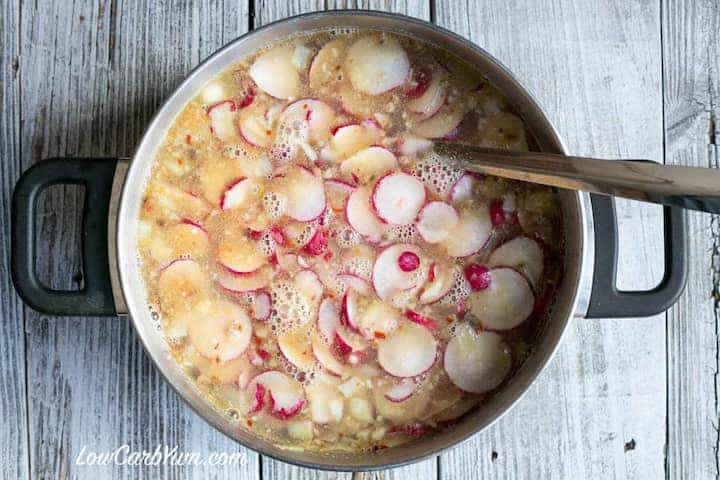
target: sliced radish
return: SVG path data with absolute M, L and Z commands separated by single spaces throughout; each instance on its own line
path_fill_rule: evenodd
M 355 274 L 347 272 L 342 272 L 338 274 L 338 279 L 349 289 L 353 290 L 363 296 L 368 296 L 373 294 L 373 290 L 369 282 L 365 279 Z
M 379 365 L 388 373 L 397 377 L 413 377 L 421 374 L 430 369 L 435 362 L 437 354 L 437 343 L 431 332 L 426 328 L 410 322 L 404 322 L 385 339 L 379 341 L 377 351 Z
M 385 397 L 392 402 L 402 402 L 408 399 L 417 390 L 418 386 L 417 382 L 409 378 L 405 378 L 395 384 L 385 392 Z
M 360 356 L 364 353 L 368 346 L 368 344 L 363 337 L 353 332 L 342 324 L 337 327 L 335 334 L 333 345 L 333 350 L 340 356 L 346 358 L 352 356 L 350 355 Z
M 346 366 L 335 358 L 329 345 L 322 340 L 319 335 L 314 335 L 312 339 L 312 344 L 313 354 L 323 368 L 333 375 L 338 376 L 342 376 L 346 371 Z
M 336 330 L 340 322 L 340 310 L 335 301 L 329 298 L 324 298 L 319 307 L 318 314 L 317 328 L 324 340 L 328 343 L 332 342 L 335 336 Z
M 377 109 L 375 105 L 367 95 L 355 89 L 350 81 L 346 80 L 339 83 L 333 93 L 339 100 L 343 110 L 357 117 L 368 118 L 372 116 Z
M 309 403 L 310 413 L 313 422 L 320 424 L 324 424 L 340 422 L 342 419 L 344 408 L 344 400 L 341 393 L 336 386 L 328 382 L 316 382 L 306 388 Z
M 307 244 L 303 246 L 302 251 L 307 254 L 316 256 L 322 254 L 325 250 L 328 244 L 327 236 L 326 232 L 322 228 L 318 228 Z
M 361 235 L 365 237 L 371 242 L 376 243 L 380 241 L 383 231 L 383 226 L 371 209 L 370 199 L 371 191 L 367 188 L 361 187 L 354 190 L 348 200 L 346 208 L 346 218 L 351 227 Z
M 491 285 L 492 279 L 490 271 L 486 266 L 478 264 L 468 264 L 464 270 L 464 275 L 473 291 L 479 291 L 484 290 Z
M 326 206 L 325 192 L 322 179 L 306 169 L 302 168 L 295 168 L 292 173 L 285 177 L 286 182 L 285 187 L 285 194 L 287 198 L 287 215 L 298 221 L 307 222 L 315 219 L 322 215 L 325 210 Z
M 432 147 L 433 143 L 432 141 L 422 137 L 421 137 L 407 133 L 399 137 L 396 144 L 400 154 L 406 156 L 413 156 L 426 151 Z
M 289 242 L 291 246 L 301 248 L 308 244 L 308 243 L 314 236 L 318 228 L 317 224 L 313 222 L 288 222 L 283 227 L 282 234 L 285 240 Z
M 309 140 L 315 142 L 327 140 L 330 136 L 332 128 L 336 121 L 335 111 L 326 103 L 315 99 L 305 98 L 294 102 L 285 107 L 280 116 L 279 121 L 294 129 L 300 128 L 307 129 Z
M 208 108 L 207 113 L 210 119 L 211 130 L 222 142 L 234 142 L 238 139 L 238 134 L 235 122 L 237 115 L 237 106 L 233 101 L 227 100 L 215 104 Z
M 242 308 L 230 302 L 208 302 L 196 310 L 197 317 L 190 322 L 188 329 L 188 336 L 195 349 L 206 358 L 223 362 L 236 358 L 246 350 L 250 343 L 252 332 L 251 320 Z
M 386 148 L 379 146 L 372 146 L 356 153 L 341 163 L 340 170 L 344 175 L 356 178 L 365 183 L 377 178 L 389 171 L 396 169 L 398 165 L 395 155 Z
M 324 290 L 324 287 L 318 275 L 313 270 L 305 269 L 297 273 L 294 278 L 294 284 L 300 293 L 313 303 L 319 300 Z
M 458 106 L 444 105 L 432 116 L 416 124 L 412 129 L 413 133 L 422 137 L 429 138 L 446 138 L 451 137 L 463 118 L 465 114 Z
M 438 323 L 432 319 L 413 310 L 409 309 L 405 311 L 405 317 L 409 320 L 417 324 L 425 327 L 431 329 L 438 329 Z
M 338 80 L 338 76 L 343 68 L 343 59 L 346 48 L 346 43 L 344 39 L 335 39 L 325 44 L 318 52 L 312 60 L 308 76 L 311 89 L 318 90 L 332 84 Z
M 231 273 L 242 275 L 256 271 L 266 263 L 266 258 L 261 251 L 256 242 L 244 237 L 225 237 L 217 247 L 216 256 L 218 263 Z
M 228 210 L 238 208 L 244 206 L 253 195 L 259 191 L 259 185 L 254 179 L 242 178 L 230 184 L 223 194 L 220 204 L 221 210 Z
M 218 82 L 213 82 L 206 84 L 203 88 L 202 93 L 202 98 L 204 103 L 210 105 L 215 104 L 228 97 L 222 85 Z
M 466 210 L 461 212 L 459 221 L 451 235 L 442 243 L 448 254 L 454 257 L 465 257 L 474 254 L 483 248 L 488 240 L 492 231 L 492 225 L 487 206 L 482 206 L 474 210 Z
M 278 348 L 285 359 L 291 364 L 302 371 L 310 371 L 315 364 L 315 359 L 312 353 L 311 342 L 305 331 L 292 331 L 290 332 L 284 332 L 277 335 Z
M 420 211 L 417 224 L 418 232 L 427 243 L 440 243 L 449 237 L 457 225 L 460 219 L 458 212 L 453 206 L 441 201 L 435 201 L 427 203 Z
M 516 327 L 527 319 L 534 309 L 535 299 L 531 287 L 523 275 L 511 268 L 500 267 L 490 270 L 490 285 L 483 290 L 472 292 L 468 298 L 468 306 L 471 313 L 486 328 L 492 330 L 506 330 Z
M 405 96 L 410 99 L 417 99 L 424 95 L 428 89 L 433 78 L 432 70 L 420 67 L 413 70 L 411 79 L 405 92 Z
M 206 288 L 206 278 L 199 264 L 193 260 L 187 259 L 179 259 L 173 261 L 162 269 L 159 274 L 158 283 L 158 292 L 162 309 L 167 312 L 171 312 L 186 306 L 187 302 L 194 298 Z
M 293 56 L 293 49 L 289 46 L 277 46 L 265 52 L 256 58 L 249 70 L 249 74 L 258 87 L 273 97 L 281 99 L 290 99 L 297 96 L 300 91 L 300 78 L 297 70 L 293 64 L 292 60 Z
M 435 264 L 431 267 L 432 279 L 428 279 L 422 292 L 419 297 L 420 304 L 428 304 L 433 303 L 441 299 L 450 292 L 455 282 L 454 269 L 447 266 Z
M 391 306 L 386 303 L 378 301 L 374 301 L 365 308 L 361 315 L 356 315 L 356 327 L 359 332 L 368 339 L 373 339 L 386 338 L 392 331 L 396 329 L 400 321 L 398 313 Z
M 351 82 L 355 89 L 370 95 L 378 95 L 402 85 L 408 80 L 410 72 L 410 64 L 407 56 L 403 48 L 398 41 L 391 37 L 379 36 L 368 36 L 358 40 L 349 47 L 345 64 Z
M 305 398 L 303 386 L 298 382 L 288 375 L 278 371 L 271 370 L 262 373 L 253 378 L 248 386 L 249 392 L 254 392 L 256 400 L 260 397 L 261 401 L 256 401 L 256 405 L 261 404 L 260 409 L 263 408 L 265 398 L 268 398 L 271 410 L 274 415 L 279 418 L 284 419 L 290 418 L 300 412 L 305 403 Z M 256 394 L 258 390 L 262 391 L 261 395 Z
M 511 267 L 523 273 L 530 282 L 533 287 L 538 287 L 544 266 L 544 260 L 543 251 L 540 245 L 534 240 L 523 236 L 519 236 L 503 244 L 492 252 L 489 259 L 488 264 L 492 266 L 504 266 Z
M 501 383 L 510 372 L 512 361 L 510 349 L 499 334 L 492 332 L 477 332 L 468 324 L 456 325 L 455 335 L 450 339 L 446 348 L 443 361 L 444 367 L 450 379 L 457 387 L 466 392 L 473 393 L 483 393 L 494 389 Z
M 184 256 L 189 256 L 195 258 L 200 258 L 207 252 L 209 241 L 207 230 L 200 224 L 188 219 L 183 219 L 177 224 L 167 229 L 162 236 L 154 236 L 151 241 L 151 253 L 155 259 L 161 257 L 163 262 L 167 261 L 167 254 L 173 257 Z
M 251 305 L 254 319 L 264 321 L 268 319 L 272 312 L 272 300 L 270 295 L 268 292 L 262 291 L 254 294 L 252 298 L 252 303 Z
M 407 103 L 407 108 L 412 112 L 418 115 L 422 119 L 428 118 L 434 115 L 444 105 L 446 98 L 446 89 L 443 76 L 438 74 L 434 74 L 426 90 L 418 97 L 411 100 Z
M 341 180 L 333 179 L 325 181 L 326 198 L 332 210 L 339 211 L 344 209 L 348 198 L 353 191 L 355 187 L 349 183 Z
M 284 271 L 291 271 L 297 269 L 299 265 L 298 262 L 298 255 L 293 253 L 287 253 L 277 249 L 275 252 L 275 256 L 278 268 Z
M 379 217 L 387 223 L 399 225 L 406 225 L 414 222 L 420 209 L 425 202 L 426 192 L 423 183 L 415 177 L 403 172 L 389 173 L 378 180 L 374 188 L 372 198 L 372 204 Z
M 341 157 L 347 157 L 380 141 L 382 137 L 382 130 L 372 123 L 363 122 L 363 124 L 351 124 L 340 126 L 333 131 L 331 146 Z
M 465 173 L 459 178 L 451 188 L 449 197 L 452 202 L 457 203 L 472 198 L 474 186 L 477 180 L 477 175 L 470 173 Z
M 342 319 L 345 324 L 356 331 L 361 331 L 358 323 L 359 317 L 358 294 L 355 290 L 349 289 L 343 297 L 342 304 Z
M 271 267 L 267 266 L 252 273 L 240 275 L 234 274 L 227 272 L 219 272 L 217 280 L 218 284 L 225 290 L 231 293 L 240 293 L 255 292 L 264 288 L 269 284 L 272 278 L 273 270 Z
M 264 112 L 258 107 L 253 106 L 248 108 L 243 108 L 238 115 L 238 120 L 240 132 L 243 139 L 252 146 L 262 148 L 267 148 L 271 146 L 273 142 L 273 131 L 271 123 L 266 120 Z
M 399 260 L 402 255 L 408 252 L 416 255 L 420 258 L 421 252 L 417 246 L 410 244 L 396 244 L 387 248 L 382 252 L 378 256 L 373 267 L 373 286 L 379 298 L 383 300 L 388 300 L 397 292 L 414 288 L 419 282 L 419 269 L 407 272 L 400 267 Z

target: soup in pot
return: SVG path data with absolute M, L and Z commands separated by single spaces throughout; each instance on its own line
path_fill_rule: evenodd
M 321 31 L 280 41 L 233 65 L 204 86 L 174 120 L 154 158 L 154 167 L 144 193 L 137 241 L 148 297 L 173 354 L 211 403 L 228 413 L 228 420 L 288 447 L 317 451 L 364 451 L 391 447 L 425 435 L 454 422 L 500 388 L 521 365 L 541 327 L 561 273 L 562 248 L 561 211 L 553 189 L 456 170 L 432 148 L 437 140 L 454 139 L 489 147 L 526 150 L 530 141 L 522 121 L 494 86 L 449 53 L 405 36 L 361 30 L 336 32 Z

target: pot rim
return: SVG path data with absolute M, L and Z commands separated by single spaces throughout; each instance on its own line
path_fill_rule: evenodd
M 216 429 L 248 449 L 277 460 L 308 468 L 337 471 L 366 471 L 398 467 L 438 456 L 491 426 L 516 405 L 555 355 L 572 319 L 576 317 L 584 317 L 589 299 L 590 283 L 594 247 L 592 217 L 589 213 L 589 195 L 578 192 L 572 194 L 576 197 L 579 226 L 579 254 L 575 289 L 569 303 L 569 313 L 551 349 L 547 352 L 538 368 L 528 376 L 525 386 L 509 403 L 492 414 L 486 423 L 466 432 L 447 442 L 442 447 L 415 455 L 406 456 L 402 460 L 379 463 L 340 465 L 332 463 L 333 455 L 327 455 L 328 462 L 322 463 L 284 456 L 282 449 L 270 450 L 263 438 L 258 436 L 253 439 L 239 439 L 230 423 L 220 421 L 219 411 L 188 389 L 187 382 L 179 384 L 163 366 L 167 353 L 159 350 L 152 343 L 151 332 L 137 321 L 133 311 L 134 300 L 124 293 L 138 287 L 122 265 L 135 259 L 134 249 L 128 249 L 129 241 L 123 220 L 127 215 L 129 201 L 134 193 L 135 182 L 126 180 L 135 177 L 143 160 L 137 157 L 147 147 L 149 133 L 160 129 L 165 131 L 167 126 L 165 121 L 166 111 L 211 63 L 243 41 L 283 25 L 305 20 L 344 17 L 367 17 L 381 19 L 433 30 L 465 46 L 486 60 L 511 83 L 516 93 L 521 93 L 537 121 L 543 124 L 547 140 L 557 152 L 563 153 L 567 150 L 556 130 L 535 98 L 518 81 L 510 70 L 488 52 L 471 41 L 447 29 L 426 21 L 400 14 L 368 10 L 334 10 L 307 13 L 274 21 L 242 35 L 220 48 L 197 65 L 174 90 L 157 110 L 138 143 L 120 194 L 117 218 L 110 220 L 116 233 L 115 243 L 111 250 L 112 257 L 116 257 L 121 295 L 128 307 L 133 326 L 145 349 L 164 379 L 192 410 Z

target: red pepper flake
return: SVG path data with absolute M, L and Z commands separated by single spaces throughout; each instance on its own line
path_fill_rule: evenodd
M 192 138 L 190 134 L 187 134 L 185 138 L 186 143 L 189 145 L 192 143 Z
M 153 211 L 153 207 L 150 205 L 146 205 L 145 209 L 147 212 L 151 212 Z
M 447 316 L 449 317 L 446 317 L 446 322 L 449 324 L 454 322 L 454 319 L 455 318 Z
M 384 333 L 377 331 L 374 332 L 374 337 L 378 339 L 385 339 L 386 337 L 386 335 Z
M 323 258 L 325 261 L 329 261 L 333 256 L 333 253 L 330 251 L 329 251 L 324 254 Z
M 254 341 L 255 345 L 261 345 L 262 343 L 262 339 L 256 336 L 253 337 L 253 343 Z M 262 358 L 262 355 L 261 356 Z
M 428 273 L 428 282 L 432 282 L 435 280 L 436 276 L 435 270 L 436 268 L 436 263 L 434 262 L 431 263 Z
M 246 423 L 248 427 L 252 427 L 253 425 L 253 421 L 251 419 L 247 419 Z
M 181 158 L 177 158 L 176 161 L 178 165 L 183 165 L 183 160 Z

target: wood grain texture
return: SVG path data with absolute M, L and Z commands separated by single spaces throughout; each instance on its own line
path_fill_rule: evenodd
M 430 3 L 423 1 L 412 2 L 376 1 L 367 2 L 361 1 L 331 1 L 326 5 L 315 0 L 295 2 L 288 2 L 284 0 L 257 0 L 255 4 L 255 28 L 278 19 L 311 11 L 326 9 L 355 8 L 374 9 L 401 13 L 425 19 L 430 19 Z M 411 478 L 418 480 L 431 480 L 437 478 L 437 460 L 433 459 L 405 467 L 390 470 L 368 473 L 358 473 L 352 476 L 348 473 L 326 472 L 293 466 L 263 456 L 262 463 L 262 479 L 267 480 L 299 480 L 334 479 L 338 478 L 347 479 L 368 479 L 379 478 L 393 480 L 402 480 Z
M 3 446 L 0 450 L 0 478 L 29 479 L 29 460 L 27 440 L 27 411 L 23 314 L 24 308 L 11 285 L 9 265 L 10 261 L 10 203 L 13 186 L 22 169 L 19 144 L 20 116 L 20 94 L 19 65 L 20 47 L 17 26 L 20 16 L 18 0 L 0 0 L 0 295 L 0 419 L 0 436 Z
M 571 326 L 555 359 L 521 402 L 495 426 L 442 457 L 440 470 L 442 478 L 631 478 L 646 479 L 662 477 L 664 464 L 665 370 L 665 339 L 664 316 L 648 319 L 577 321 Z M 437 23 L 473 40 L 505 63 L 537 98 L 572 153 L 612 158 L 662 158 L 662 103 L 660 91 L 660 32 L 658 3 L 642 1 L 580 2 L 567 0 L 466 2 L 437 0 Z M 622 259 L 620 275 L 626 277 L 623 286 L 639 287 L 651 285 L 663 266 L 653 259 L 660 258 L 660 222 L 654 222 L 653 213 L 630 204 L 619 208 L 626 245 L 633 245 L 639 258 Z M 625 450 L 625 443 L 635 439 L 635 450 Z
M 20 136 L 24 164 L 55 155 L 130 155 L 145 126 L 160 103 L 201 59 L 247 29 L 247 3 L 214 1 L 204 5 L 182 2 L 130 1 L 22 2 L 20 33 L 23 52 L 21 61 L 23 128 Z M 235 452 L 243 449 L 205 423 L 185 405 L 160 376 L 145 353 L 127 318 L 49 318 L 29 311 L 26 316 L 31 478 L 141 478 L 259 478 L 258 456 L 246 449 L 247 465 L 220 467 L 187 467 L 172 465 L 141 467 L 110 466 L 92 467 L 74 465 L 83 445 L 95 452 L 111 452 L 125 444 L 137 451 L 153 451 L 157 445 L 177 446 L 181 452 Z M 80 278 L 77 229 L 81 195 L 76 189 L 56 188 L 46 195 L 39 214 L 40 229 L 38 269 L 56 287 L 69 287 Z
M 718 478 L 718 447 L 720 440 L 718 428 L 718 340 L 720 313 L 718 302 L 720 298 L 720 222 L 719 217 L 688 212 L 688 253 L 690 261 L 688 289 L 668 314 L 668 387 L 667 478 L 698 479 Z M 720 159 L 718 144 L 718 119 L 720 115 L 720 34 L 720 8 L 715 0 L 700 1 L 663 1 L 662 9 L 666 159 L 667 163 L 718 168 Z

